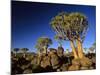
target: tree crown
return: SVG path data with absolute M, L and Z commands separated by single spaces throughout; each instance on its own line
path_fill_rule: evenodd
M 54 17 L 52 18 L 50 23 L 52 27 L 58 36 L 59 34 L 60 38 L 61 36 L 63 40 L 70 40 L 75 39 L 79 36 L 82 38 L 80 39 L 84 39 L 85 35 L 87 31 L 88 25 L 87 17 L 83 14 L 78 12 L 66 13 L 68 12 L 62 12 L 60 13 Z
M 50 38 L 46 37 L 40 37 L 39 39 L 38 37 L 37 43 L 35 47 L 38 48 L 42 48 L 43 46 L 47 46 L 47 47 L 52 44 L 52 40 Z

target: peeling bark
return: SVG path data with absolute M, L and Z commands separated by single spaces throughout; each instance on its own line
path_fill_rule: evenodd
M 78 39 L 76 41 L 77 43 L 78 55 L 80 59 L 83 58 L 84 54 L 83 53 L 82 43 L 80 37 L 78 37 Z
M 44 46 L 43 49 L 44 49 L 44 53 L 47 54 L 47 46 Z
M 77 59 L 78 59 L 78 56 L 73 42 L 74 41 L 70 41 L 71 46 L 73 54 L 74 54 L 74 58 Z

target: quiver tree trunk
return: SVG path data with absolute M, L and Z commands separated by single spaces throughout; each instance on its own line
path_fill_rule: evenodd
M 78 59 L 78 55 L 75 48 L 74 43 L 73 41 L 70 41 L 71 46 L 73 54 L 74 54 L 74 58 L 77 59 Z
M 37 51 L 37 52 L 37 53 L 40 58 L 41 54 L 40 50 Z
M 83 53 L 82 43 L 80 37 L 78 37 L 76 41 L 77 43 L 78 55 L 80 59 L 83 58 L 84 54 Z
M 41 56 L 37 56 L 37 64 L 40 65 L 41 61 Z
M 44 51 L 43 53 L 47 54 L 47 46 L 45 46 L 43 47 Z

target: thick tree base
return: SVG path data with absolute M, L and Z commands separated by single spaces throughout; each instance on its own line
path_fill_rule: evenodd
M 72 64 L 69 68 L 68 70 L 70 71 L 79 70 L 86 70 L 90 69 L 92 65 L 92 61 L 88 58 L 86 57 L 84 57 L 80 59 L 74 59 L 72 60 Z

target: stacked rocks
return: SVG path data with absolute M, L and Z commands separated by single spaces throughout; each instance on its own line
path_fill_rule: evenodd
M 60 67 L 59 61 L 60 63 L 59 58 L 57 54 L 57 50 L 55 49 L 50 49 L 49 55 L 51 59 L 50 61 L 53 69 L 56 69 Z
M 92 62 L 89 58 L 83 57 L 84 58 L 80 59 L 80 63 L 81 65 L 80 69 L 82 70 L 86 70 L 90 68 L 92 64 Z
M 50 59 L 51 58 L 47 55 L 46 55 L 42 57 L 41 63 L 41 67 L 45 68 L 49 66 L 51 66 Z

